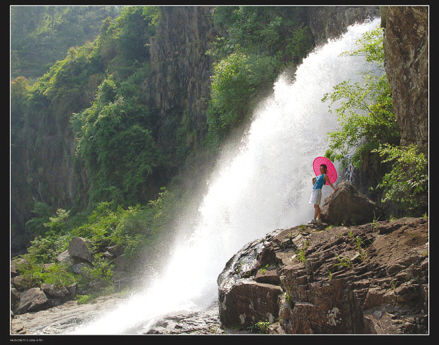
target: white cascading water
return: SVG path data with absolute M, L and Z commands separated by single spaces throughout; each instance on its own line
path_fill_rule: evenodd
M 209 183 L 208 191 L 196 216 L 198 220 L 189 239 L 182 234 L 168 254 L 169 260 L 165 267 L 142 292 L 131 297 L 122 305 L 86 325 L 77 328 L 72 334 L 121 334 L 144 333 L 160 317 L 175 311 L 203 310 L 217 300 L 217 278 L 228 260 L 246 244 L 276 229 L 287 228 L 306 223 L 313 215 L 313 207 L 308 203 L 312 186 L 312 162 L 315 157 L 324 155 L 328 146 L 327 133 L 337 128 L 336 116 L 328 112 L 328 104 L 320 102 L 324 94 L 332 91 L 333 86 L 345 80 L 360 81 L 358 73 L 371 69 L 363 57 L 339 56 L 342 52 L 355 49 L 355 43 L 364 32 L 374 29 L 379 23 L 379 18 L 370 22 L 350 26 L 346 34 L 336 40 L 332 40 L 308 55 L 297 69 L 294 82 L 290 84 L 282 74 L 274 86 L 274 95 L 260 105 L 256 111 L 249 131 L 243 139 L 238 152 L 225 154 Z M 332 191 L 330 187 L 324 187 L 324 196 Z

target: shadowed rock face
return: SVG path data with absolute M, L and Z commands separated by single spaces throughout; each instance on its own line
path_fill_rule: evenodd
M 413 143 L 418 145 L 423 154 L 428 154 L 428 34 L 428 6 L 384 6 L 382 10 L 383 27 L 385 27 L 384 43 L 385 63 L 385 68 L 391 89 L 394 107 L 401 134 L 401 144 L 405 145 Z
M 259 322 L 270 322 L 269 332 L 279 334 L 373 334 L 426 333 L 428 328 L 428 221 L 423 218 L 404 218 L 394 221 L 383 221 L 348 227 L 330 227 L 326 224 L 308 226 L 304 225 L 285 230 L 277 230 L 256 241 L 250 243 L 229 260 L 218 279 L 219 289 L 219 315 L 223 326 L 246 328 Z

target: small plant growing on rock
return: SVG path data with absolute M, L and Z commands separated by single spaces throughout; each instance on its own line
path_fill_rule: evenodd
M 290 307 L 292 308 L 293 306 L 293 302 L 291 298 L 290 289 L 288 286 L 286 287 L 285 300 Z
M 248 327 L 247 329 L 253 333 L 266 334 L 269 326 L 271 324 L 267 321 L 264 322 L 260 321 L 262 322 L 258 322 L 254 325 Z
M 396 280 L 392 280 L 390 283 L 391 286 L 394 293 L 395 294 L 396 292 L 397 282 Z
M 334 267 L 341 266 L 348 267 L 346 268 L 350 269 L 352 268 L 352 264 L 349 258 L 347 257 L 343 257 L 337 256 L 337 258 L 339 262 L 333 265 Z
M 306 257 L 303 249 L 298 249 L 296 253 L 297 255 L 301 262 L 302 261 L 305 265 L 306 261 Z
M 363 248 L 364 242 L 358 235 L 356 238 L 356 244 L 357 248 L 360 253 L 361 260 L 365 260 L 367 256 L 367 255 L 364 249 Z
M 362 246 L 364 243 L 360 237 L 358 235 L 356 238 L 356 242 L 357 248 L 361 253 L 362 250 Z

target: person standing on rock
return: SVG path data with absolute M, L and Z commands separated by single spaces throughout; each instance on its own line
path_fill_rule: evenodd
M 322 195 L 322 188 L 326 181 L 335 192 L 339 189 L 334 187 L 326 173 L 327 171 L 327 167 L 325 164 L 321 164 L 319 168 L 321 175 L 317 176 L 312 179 L 313 187 L 311 197 L 309 203 L 314 204 L 315 213 L 313 218 L 307 224 L 314 224 L 318 221 L 321 222 L 320 213 L 320 208 L 319 206 L 321 201 Z

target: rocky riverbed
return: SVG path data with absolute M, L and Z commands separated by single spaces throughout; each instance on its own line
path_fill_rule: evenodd
M 70 301 L 58 306 L 36 312 L 31 312 L 19 315 L 15 315 L 11 320 L 11 333 L 16 334 L 39 335 L 51 335 L 68 334 L 80 326 L 95 319 L 104 313 L 110 311 L 125 301 L 127 297 L 122 297 L 118 294 L 113 295 L 98 297 L 93 303 L 79 304 L 75 301 Z M 141 326 L 131 330 L 132 334 L 162 334 L 166 335 L 171 334 L 218 334 L 235 333 L 231 330 L 223 329 L 219 320 L 217 303 L 214 303 L 208 310 L 192 312 L 186 311 L 181 311 L 166 315 L 146 330 Z

